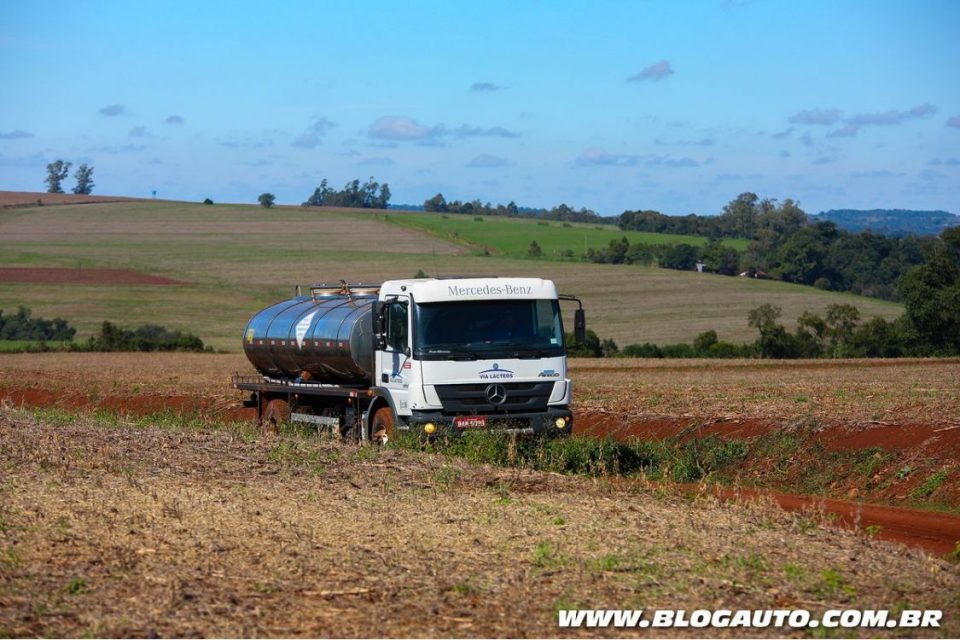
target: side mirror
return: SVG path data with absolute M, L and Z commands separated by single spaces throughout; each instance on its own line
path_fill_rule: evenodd
M 580 345 L 584 344 L 586 337 L 586 330 L 585 315 L 582 308 L 575 310 L 574 318 L 574 335 L 576 344 Z

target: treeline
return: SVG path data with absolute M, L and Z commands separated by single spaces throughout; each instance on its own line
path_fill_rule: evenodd
M 176 330 L 170 330 L 160 325 L 146 324 L 134 330 L 125 329 L 108 321 L 103 321 L 99 332 L 84 342 L 73 346 L 71 350 L 78 351 L 111 352 L 127 351 L 150 352 L 192 352 L 213 351 L 212 347 L 206 347 L 201 339 L 193 334 Z
M 301 205 L 305 207 L 312 206 L 332 206 L 358 208 L 388 209 L 391 194 L 388 183 L 379 184 L 371 175 L 368 181 L 361 185 L 359 180 L 353 180 L 349 182 L 339 191 L 328 186 L 328 181 L 324 178 L 311 196 Z
M 619 217 L 619 227 L 624 230 L 701 235 L 712 239 L 738 237 L 751 240 L 745 252 L 726 249 L 719 261 L 718 244 L 702 248 L 684 247 L 685 260 L 665 264 L 658 259 L 658 265 L 691 270 L 696 262 L 704 262 L 704 270 L 729 275 L 739 273 L 817 287 L 825 290 L 848 291 L 863 295 L 888 299 L 898 299 L 897 284 L 909 269 L 922 263 L 936 251 L 939 241 L 930 237 L 914 237 L 892 238 L 867 232 L 853 233 L 838 229 L 834 223 L 827 221 L 811 222 L 805 212 L 789 199 L 782 202 L 760 198 L 752 193 L 744 193 L 726 205 L 721 215 L 713 217 L 692 215 L 681 217 L 666 216 L 655 211 L 626 211 Z M 593 256 L 587 255 L 585 259 L 595 261 L 610 261 L 603 251 Z
M 4 317 L 3 310 L 0 310 L 0 340 L 23 341 L 67 341 L 72 340 L 77 331 L 63 319 L 58 317 L 51 320 L 32 317 L 32 312 L 28 307 L 20 306 L 14 315 Z
M 618 356 L 664 358 L 750 358 L 754 357 L 780 359 L 803 358 L 877 358 L 951 356 L 960 355 L 960 226 L 944 231 L 930 258 L 925 264 L 911 268 L 900 281 L 898 292 L 906 310 L 894 322 L 877 317 L 862 323 L 858 308 L 848 304 L 834 304 L 827 307 L 825 316 L 805 311 L 796 321 L 797 329 L 792 333 L 779 321 L 783 310 L 768 303 L 748 312 L 747 322 L 760 333 L 755 343 L 738 345 L 720 341 L 715 330 L 702 333 L 692 343 L 661 346 L 648 343 L 630 345 L 621 350 L 612 339 L 602 340 L 590 330 L 583 345 L 574 344 L 572 336 L 567 336 L 569 355 L 585 357 L 613 357 Z
M 682 270 L 693 270 L 698 262 L 703 263 L 705 271 L 727 275 L 735 275 L 739 272 L 741 255 L 736 249 L 725 245 L 718 239 L 710 239 L 705 246 L 697 247 L 685 243 L 673 244 L 656 244 L 636 243 L 632 244 L 625 236 L 619 240 L 611 240 L 607 248 L 599 249 L 589 248 L 582 256 L 583 260 L 594 263 L 656 265 L 661 267 Z
M 103 322 L 99 332 L 82 342 L 72 342 L 77 330 L 59 317 L 52 320 L 32 317 L 32 312 L 29 308 L 20 306 L 14 315 L 5 317 L 0 309 L 0 340 L 16 341 L 25 343 L 15 350 L 30 352 L 65 351 L 97 352 L 126 351 L 152 352 L 157 351 L 185 351 L 189 352 L 212 351 L 212 347 L 207 347 L 200 338 L 190 333 L 177 330 L 170 330 L 160 325 L 146 324 L 132 330 L 125 329 L 108 321 Z M 57 342 L 62 343 L 51 345 L 47 342 Z
M 489 203 L 484 204 L 478 199 L 471 201 L 462 201 L 458 200 L 448 201 L 439 193 L 433 197 L 425 201 L 423 205 L 424 211 L 429 212 L 510 217 L 527 218 L 533 218 L 566 222 L 574 222 L 611 225 L 617 223 L 617 218 L 611 217 L 602 217 L 592 210 L 584 208 L 576 210 L 563 203 L 550 209 L 519 207 L 512 201 L 505 205 L 501 204 L 493 205 Z

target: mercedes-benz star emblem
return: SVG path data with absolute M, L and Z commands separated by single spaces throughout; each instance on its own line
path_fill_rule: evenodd
M 499 405 L 506 401 L 506 391 L 502 384 L 491 384 L 486 389 L 485 393 L 487 400 L 492 404 Z

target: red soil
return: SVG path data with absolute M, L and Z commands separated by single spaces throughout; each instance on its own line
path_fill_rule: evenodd
M 0 267 L 0 282 L 59 284 L 112 284 L 135 285 L 178 285 L 187 283 L 173 279 L 125 270 L 102 268 L 84 268 L 80 269 L 68 268 L 36 267 L 27 268 L 23 267 Z
M 878 526 L 876 537 L 917 547 L 942 555 L 954 552 L 960 544 L 960 516 L 918 510 L 807 496 L 798 496 L 769 491 L 742 489 L 735 490 L 716 486 L 711 489 L 717 497 L 726 500 L 751 500 L 770 497 L 782 508 L 787 511 L 820 512 L 833 515 L 835 523 L 849 529 L 862 530 L 872 526 Z
M 719 436 L 728 438 L 745 439 L 768 434 L 785 429 L 782 423 L 772 419 L 745 418 L 739 419 L 711 419 L 664 416 L 626 419 L 619 413 L 580 412 L 574 418 L 574 433 L 597 437 L 609 437 L 622 442 L 632 438 L 657 439 L 680 436 L 681 441 L 693 437 Z M 889 451 L 907 450 L 949 459 L 960 459 L 960 424 L 921 424 L 899 425 L 876 423 L 859 425 L 836 425 L 815 433 L 815 439 L 828 451 L 838 451 L 879 448 Z

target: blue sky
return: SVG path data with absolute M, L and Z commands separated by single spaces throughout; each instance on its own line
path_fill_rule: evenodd
M 325 176 L 333 186 L 372 176 L 391 185 L 394 203 L 419 203 L 431 196 L 548 207 L 564 202 L 610 215 L 629 209 L 654 209 L 671 214 L 715 214 L 741 191 L 797 200 L 810 213 L 832 208 L 960 209 L 960 1 L 826 1 L 546 2 L 79 2 L 2 0 L 0 9 L 0 189 L 42 191 L 46 163 L 59 158 L 94 165 L 95 193 L 179 199 L 253 203 L 262 191 L 275 193 L 279 203 L 300 204 Z

